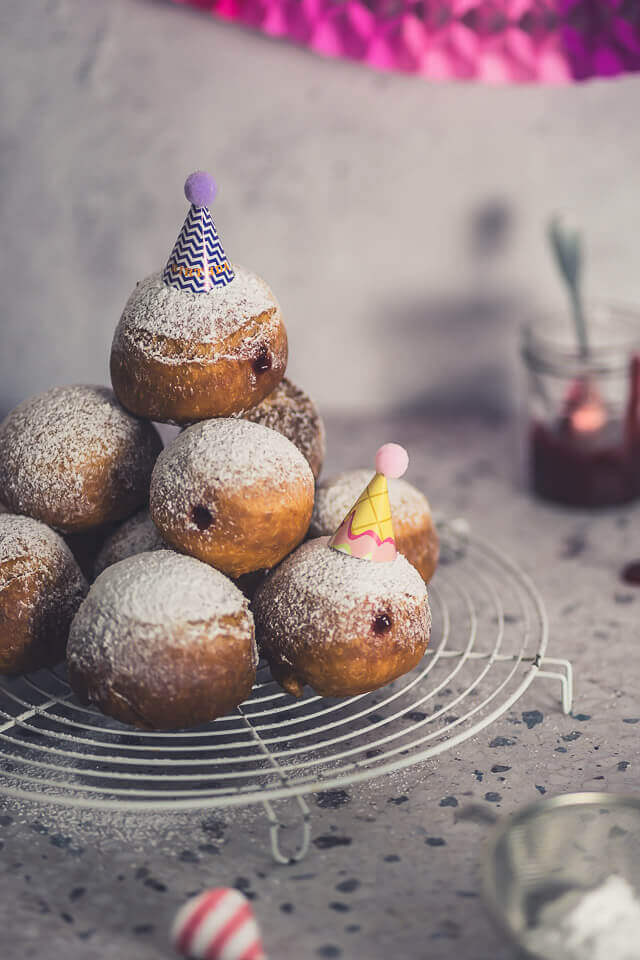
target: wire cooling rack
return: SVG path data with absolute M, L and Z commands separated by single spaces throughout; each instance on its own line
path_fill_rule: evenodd
M 283 863 L 302 859 L 310 843 L 310 813 L 303 794 L 343 787 L 401 769 L 448 751 L 478 733 L 511 708 L 537 676 L 560 681 L 564 712 L 571 710 L 572 673 L 569 661 L 546 658 L 548 627 L 544 605 L 533 583 L 512 561 L 486 542 L 457 534 L 455 522 L 444 529 L 442 562 L 429 590 L 434 622 L 429 651 L 414 671 L 377 692 L 340 700 L 308 695 L 296 701 L 271 680 L 267 666 L 261 665 L 252 695 L 236 712 L 201 728 L 177 732 L 142 732 L 125 726 L 76 701 L 61 668 L 14 679 L 3 678 L 0 684 L 0 792 L 19 798 L 114 811 L 165 811 L 263 804 L 269 820 L 273 858 Z M 302 820 L 302 841 L 292 856 L 282 853 L 279 842 L 280 823 L 272 803 L 293 797 Z

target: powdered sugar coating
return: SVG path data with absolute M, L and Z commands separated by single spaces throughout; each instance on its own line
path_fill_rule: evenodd
M 257 275 L 240 266 L 234 266 L 235 279 L 225 286 L 216 286 L 208 293 L 198 293 L 176 288 L 164 283 L 160 272 L 154 273 L 138 283 L 128 300 L 115 333 L 113 347 L 116 352 L 128 352 L 129 347 L 142 347 L 148 356 L 169 363 L 182 363 L 186 361 L 202 359 L 202 345 L 220 345 L 223 354 L 216 352 L 216 356 L 224 355 L 224 341 L 259 316 L 263 315 L 260 327 L 249 335 L 248 350 L 255 338 L 262 339 L 273 331 L 274 337 L 282 321 L 279 305 L 266 283 Z M 234 356 L 239 354 L 236 346 Z
M 94 565 L 94 576 L 96 577 L 108 567 L 124 559 L 141 553 L 164 549 L 169 549 L 153 522 L 147 509 L 143 509 L 127 520 L 113 533 L 106 539 L 99 552 Z
M 414 598 L 420 601 L 428 595 L 424 580 L 410 563 L 399 553 L 392 562 L 380 563 L 357 559 L 328 547 L 329 537 L 321 537 L 303 543 L 271 573 L 260 593 L 266 588 L 274 595 L 283 589 L 287 592 L 282 605 L 298 623 L 303 618 L 300 609 L 310 596 L 319 598 L 332 606 L 350 610 L 357 603 L 365 600 L 373 604 L 398 599 Z
M 0 648 L 0 660 L 12 673 L 17 669 L 34 669 L 62 658 L 70 622 L 87 590 L 87 583 L 70 550 L 62 538 L 43 523 L 24 516 L 3 513 L 0 517 Z
M 353 644 L 375 662 L 378 654 L 384 661 L 390 646 L 395 655 L 402 654 L 411 667 L 423 653 L 430 634 L 431 617 L 425 584 L 418 572 L 399 553 L 392 562 L 378 563 L 354 558 L 328 547 L 329 538 L 324 537 L 305 542 L 280 564 L 258 589 L 253 604 L 258 639 L 271 663 L 304 679 L 309 659 L 330 666 L 329 651 L 333 646 L 338 657 L 344 660 L 346 648 Z M 376 618 L 383 616 L 391 633 L 377 638 L 375 631 Z M 312 684 L 322 692 L 322 682 Z
M 106 387 L 76 385 L 54 388 L 28 399 L 16 407 L 0 425 L 0 495 L 10 509 L 45 520 L 62 529 L 73 529 L 96 509 L 96 500 L 110 499 L 116 512 L 124 505 L 124 513 L 114 517 L 100 517 L 98 523 L 125 515 L 144 500 L 152 466 L 162 443 L 154 427 L 128 413 L 118 404 L 112 391 Z
M 314 480 L 309 464 L 297 448 L 281 434 L 259 424 L 235 418 L 221 418 L 201 422 L 188 428 L 169 444 L 158 458 L 151 480 L 150 502 L 152 516 L 157 516 L 157 512 L 166 518 L 174 514 L 179 517 L 181 526 L 185 523 L 185 516 L 205 488 L 224 487 L 234 491 L 243 488 L 259 491 L 261 485 L 279 486 L 284 483 L 301 482 L 313 490 Z M 195 522 L 188 520 L 196 531 Z
M 114 564 L 103 571 L 95 581 L 73 624 L 72 635 L 84 635 L 84 643 L 100 636 L 104 642 L 117 643 L 123 631 L 134 624 L 144 624 L 146 628 L 158 627 L 163 633 L 171 632 L 171 628 L 186 623 L 193 625 L 216 622 L 248 612 L 248 601 L 232 581 L 218 571 L 196 559 L 168 550 L 159 550 L 135 555 Z
M 317 488 L 310 528 L 310 536 L 332 536 L 373 476 L 372 469 L 361 468 L 343 472 L 321 481 Z M 388 485 L 392 518 L 407 524 L 421 523 L 426 515 L 430 517 L 431 509 L 427 498 L 416 488 L 405 480 L 389 478 Z
M 220 702 L 220 678 L 228 678 L 237 691 L 236 669 L 242 674 L 240 697 L 248 695 L 257 662 L 253 620 L 246 598 L 236 586 L 220 572 L 195 559 L 166 549 L 134 555 L 107 568 L 95 581 L 72 623 L 67 651 L 70 681 L 80 696 L 98 703 L 106 712 L 140 725 L 162 728 L 188 726 L 211 719 L 235 705 L 227 702 L 223 685 Z
M 22 559 L 35 561 L 45 559 L 56 566 L 72 568 L 77 565 L 72 553 L 62 537 L 44 523 L 25 516 L 5 512 L 0 515 L 0 563 Z
M 262 401 L 253 408 L 240 412 L 236 416 L 265 426 L 280 433 L 288 439 L 298 448 L 308 461 L 316 479 L 320 473 L 326 450 L 326 439 L 324 423 L 314 402 L 306 393 L 285 377 L 279 385 Z

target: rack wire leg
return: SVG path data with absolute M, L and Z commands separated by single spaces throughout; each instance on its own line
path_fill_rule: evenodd
M 272 854 L 275 861 L 281 864 L 288 865 L 301 861 L 306 855 L 309 849 L 311 834 L 311 810 L 302 796 L 298 795 L 294 798 L 302 815 L 302 842 L 294 853 L 287 855 L 283 853 L 280 847 L 280 830 L 284 826 L 276 816 L 272 803 L 266 799 L 262 802 L 268 818 Z M 281 771 L 279 763 L 267 747 L 240 707 L 238 707 L 238 711 L 272 768 L 277 771 L 282 783 L 287 785 L 287 779 Z
M 537 676 L 544 678 L 557 680 L 561 682 L 562 704 L 563 712 L 566 716 L 571 713 L 573 702 L 573 669 L 571 663 L 565 659 L 561 659 L 544 657 L 536 659 L 535 664 L 538 668 Z M 545 665 L 553 665 L 564 668 L 564 672 L 554 671 L 543 669 Z
M 272 803 L 268 800 L 262 801 L 268 818 L 272 856 L 276 862 L 287 865 L 297 863 L 305 857 L 309 849 L 311 834 L 311 813 L 306 801 L 300 796 L 296 796 L 295 800 L 299 807 L 302 817 L 302 840 L 293 854 L 283 854 L 280 844 L 280 831 L 284 826 L 276 816 Z

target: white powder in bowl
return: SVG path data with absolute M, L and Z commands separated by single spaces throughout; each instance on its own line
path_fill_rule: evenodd
M 535 955 L 553 960 L 637 960 L 640 955 L 640 903 L 632 887 L 623 877 L 611 875 L 602 883 L 586 893 L 571 892 L 551 902 L 541 911 L 537 926 L 529 931 L 523 941 L 524 947 Z

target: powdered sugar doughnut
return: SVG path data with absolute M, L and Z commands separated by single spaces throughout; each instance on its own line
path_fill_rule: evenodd
M 87 590 L 87 584 L 69 549 L 61 537 L 44 524 L 30 518 L 4 513 L 0 517 L 0 673 L 11 674 L 31 671 L 58 663 L 63 658 L 71 621 Z
M 106 539 L 95 560 L 92 569 L 94 579 L 106 568 L 122 560 L 140 553 L 172 548 L 163 540 L 148 511 L 144 509 L 127 520 Z M 268 571 L 259 570 L 237 578 L 234 583 L 250 601 Z
M 392 562 L 376 563 L 351 557 L 328 547 L 329 538 L 323 537 L 306 542 L 272 571 L 256 594 L 253 606 L 258 642 L 271 667 L 274 677 L 289 692 L 299 697 L 306 683 L 322 695 L 335 697 L 356 695 L 378 688 L 412 669 L 423 656 L 430 636 L 431 616 L 424 581 L 404 557 L 398 554 Z
M 226 418 L 206 421 L 189 427 L 164 449 L 153 471 L 150 494 L 151 515 L 163 538 L 176 549 L 194 556 L 235 577 L 275 565 L 304 538 L 310 521 L 314 494 L 314 478 L 308 463 L 294 445 L 282 435 L 261 425 L 240 419 Z
M 225 575 L 200 562 L 166 549 L 132 556 L 113 565 L 100 574 L 73 620 L 67 651 L 69 682 L 81 700 L 96 703 L 104 713 L 135 726 L 158 729 L 179 729 L 207 722 L 232 710 L 251 693 L 257 662 L 253 622 L 246 598 Z
M 287 337 L 279 305 L 266 283 L 254 273 L 234 264 L 235 278 L 225 286 L 217 286 L 205 293 L 176 288 L 164 282 L 160 273 L 153 274 L 137 284 L 126 305 L 114 337 L 111 355 L 111 376 L 114 389 L 121 403 L 134 413 L 157 421 L 186 423 L 229 414 L 254 406 L 273 390 L 284 374 L 287 361 Z
M 161 448 L 161 441 L 153 426 L 134 417 L 121 408 L 109 388 L 83 385 L 55 388 L 26 400 L 14 409 L 0 425 L 0 497 L 13 512 L 29 515 L 65 532 L 75 532 L 122 520 L 146 500 L 152 467 Z
M 397 548 L 420 573 L 426 582 L 430 580 L 437 566 L 439 555 L 439 540 L 433 521 L 430 505 L 426 497 L 415 487 L 403 479 L 387 478 L 393 525 Z M 329 536 L 333 534 L 370 480 L 372 470 L 356 469 L 338 474 L 321 481 L 317 487 L 313 513 L 309 531 L 310 537 Z
M 95 560 L 94 567 L 94 577 L 98 576 L 103 570 L 119 561 L 144 552 L 149 552 L 161 549 L 169 549 L 168 545 L 162 538 L 147 509 L 143 509 L 127 520 L 106 539 Z
M 289 439 L 300 451 L 307 460 L 316 479 L 320 474 L 326 451 L 326 444 L 324 423 L 313 400 L 303 391 L 285 377 L 280 383 L 260 404 L 239 414 L 243 418 L 277 431 Z

